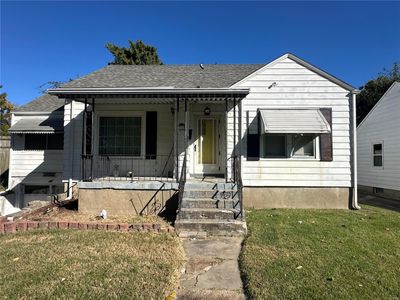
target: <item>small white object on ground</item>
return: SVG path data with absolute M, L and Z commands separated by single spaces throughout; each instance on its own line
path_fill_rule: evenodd
M 107 212 L 104 208 L 100 213 L 100 217 L 104 218 L 102 219 L 107 219 Z

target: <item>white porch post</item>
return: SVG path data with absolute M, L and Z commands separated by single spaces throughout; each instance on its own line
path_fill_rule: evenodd
M 179 104 L 179 98 L 177 98 L 175 102 L 174 115 L 174 147 L 175 173 L 175 177 L 177 183 L 179 180 L 179 161 L 178 142 L 178 124 Z

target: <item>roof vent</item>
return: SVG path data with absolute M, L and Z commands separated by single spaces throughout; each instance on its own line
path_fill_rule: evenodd
M 201 69 L 204 69 L 204 65 L 202 64 L 199 65 Z

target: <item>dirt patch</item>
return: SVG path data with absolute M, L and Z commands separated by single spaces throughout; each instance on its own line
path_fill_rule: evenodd
M 85 222 L 108 223 L 106 224 L 115 223 L 158 223 L 164 225 L 169 225 L 163 218 L 156 216 L 136 216 L 132 217 L 122 216 L 108 216 L 106 220 L 97 215 L 80 213 L 78 210 L 78 200 L 65 202 L 61 205 L 52 204 L 45 206 L 41 206 L 34 209 L 33 208 L 15 217 L 15 221 L 23 220 L 36 221 L 64 221 Z

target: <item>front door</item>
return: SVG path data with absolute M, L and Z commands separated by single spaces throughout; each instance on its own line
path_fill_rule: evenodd
M 220 173 L 219 166 L 219 123 L 217 118 L 209 117 L 200 117 L 197 121 L 197 138 L 194 149 L 195 163 L 195 173 L 198 174 L 216 173 Z

